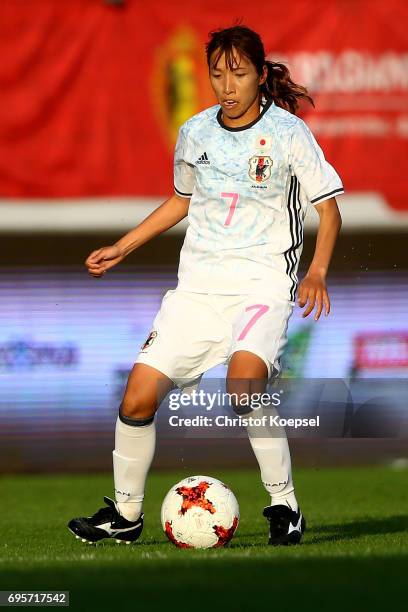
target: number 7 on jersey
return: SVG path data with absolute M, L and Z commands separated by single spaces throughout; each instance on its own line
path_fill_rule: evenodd
M 223 192 L 220 194 L 222 198 L 231 199 L 231 201 L 228 214 L 226 220 L 224 224 L 225 226 L 229 226 L 231 222 L 233 216 L 239 199 L 239 195 L 238 193 L 228 192 Z

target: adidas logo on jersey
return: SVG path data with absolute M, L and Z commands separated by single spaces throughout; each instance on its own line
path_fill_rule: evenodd
M 208 159 L 207 153 L 205 152 L 197 159 L 196 163 L 197 165 L 200 164 L 210 165 L 211 162 Z

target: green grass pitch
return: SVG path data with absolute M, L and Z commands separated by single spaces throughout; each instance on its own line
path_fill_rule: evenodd
M 210 470 L 209 475 L 222 479 L 234 490 L 240 504 L 241 520 L 237 533 L 227 548 L 201 551 L 178 549 L 168 542 L 161 530 L 159 514 L 162 499 L 170 486 L 189 474 L 181 472 L 152 472 L 149 478 L 145 504 L 146 526 L 140 542 L 132 546 L 117 545 L 113 540 L 94 546 L 83 544 L 65 529 L 67 521 L 74 516 L 91 514 L 103 505 L 102 496 L 112 494 L 112 475 L 4 476 L 0 478 L 1 496 L 0 589 L 47 590 L 70 590 L 71 610 L 250 610 L 343 610 L 361 610 L 405 609 L 408 583 L 408 473 L 384 467 L 357 468 L 296 470 L 295 479 L 298 497 L 308 522 L 308 528 L 302 546 L 283 548 L 267 547 L 267 524 L 261 513 L 268 500 L 256 471 Z

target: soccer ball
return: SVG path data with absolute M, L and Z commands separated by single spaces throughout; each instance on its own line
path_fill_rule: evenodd
M 237 528 L 239 520 L 239 508 L 237 500 L 232 491 L 223 483 L 215 478 L 204 476 L 192 476 L 181 481 L 172 487 L 164 499 L 161 510 L 161 520 L 163 529 L 171 542 L 181 548 L 207 548 L 224 546 L 231 540 Z

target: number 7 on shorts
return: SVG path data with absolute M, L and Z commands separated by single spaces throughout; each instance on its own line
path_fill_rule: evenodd
M 257 311 L 250 319 L 241 332 L 238 338 L 238 341 L 244 339 L 250 330 L 255 324 L 259 318 L 269 310 L 269 306 L 261 304 L 257 304 L 249 306 L 244 310 L 247 312 L 251 310 L 256 309 Z

